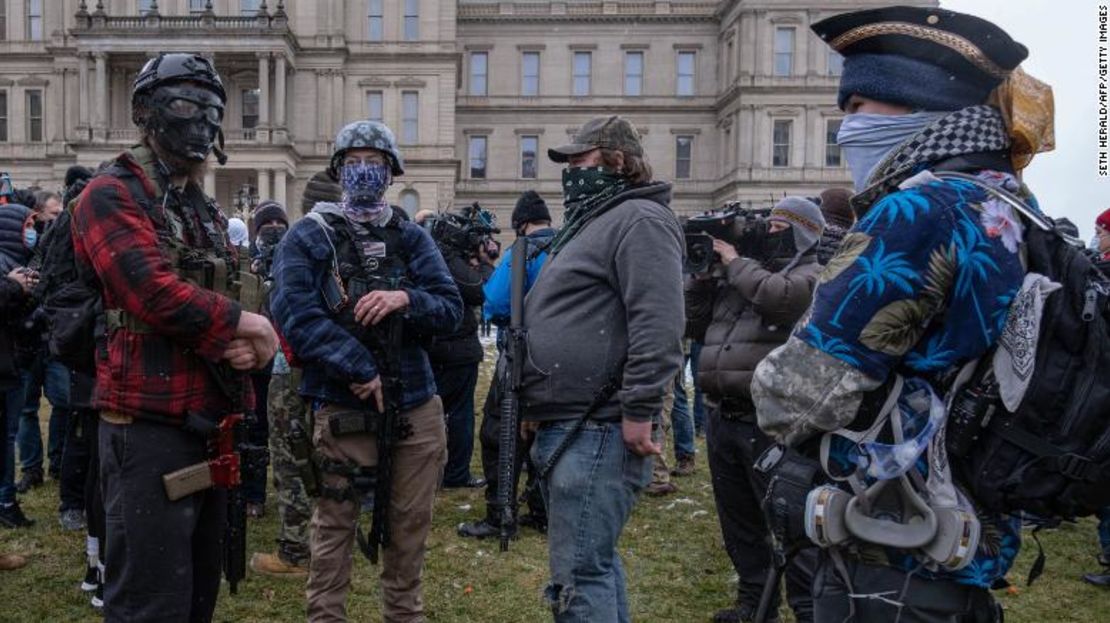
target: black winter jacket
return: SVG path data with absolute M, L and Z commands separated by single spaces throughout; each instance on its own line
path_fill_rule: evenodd
M 478 337 L 478 314 L 484 302 L 483 286 L 493 272 L 493 267 L 483 264 L 471 266 L 467 259 L 457 255 L 445 258 L 464 304 L 462 321 L 456 331 L 448 335 L 435 338 L 428 350 L 428 354 L 433 367 L 446 367 L 478 363 L 482 361 L 484 352 Z

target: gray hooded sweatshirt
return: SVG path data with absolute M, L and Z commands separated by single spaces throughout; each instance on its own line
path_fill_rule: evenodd
M 618 379 L 618 392 L 594 415 L 594 419 L 647 421 L 661 412 L 664 395 L 683 363 L 682 339 L 684 324 L 682 265 L 684 241 L 676 218 L 669 208 L 671 185 L 660 182 L 628 189 L 612 200 L 616 205 L 599 215 L 547 262 L 525 300 L 524 320 L 527 327 L 527 358 L 524 364 L 521 399 L 523 419 L 531 421 L 554 421 L 581 418 L 610 376 Z

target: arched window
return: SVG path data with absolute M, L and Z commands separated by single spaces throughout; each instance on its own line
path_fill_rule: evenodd
M 415 190 L 407 189 L 400 193 L 400 198 L 401 206 L 409 216 L 410 218 L 413 217 L 420 208 L 419 194 Z

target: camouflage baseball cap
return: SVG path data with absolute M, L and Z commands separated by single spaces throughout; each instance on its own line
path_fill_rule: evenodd
M 619 150 L 634 156 L 644 156 L 639 133 L 629 121 L 617 115 L 595 118 L 586 123 L 574 136 L 571 143 L 548 150 L 549 159 L 558 163 L 568 162 L 569 157 L 587 152 L 597 148 L 603 148 Z

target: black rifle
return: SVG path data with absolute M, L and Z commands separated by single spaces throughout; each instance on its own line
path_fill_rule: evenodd
M 246 576 L 246 537 L 247 519 L 241 481 L 239 484 L 228 488 L 224 548 L 224 573 L 229 585 L 230 594 L 237 594 L 238 583 Z M 245 438 L 245 421 L 239 418 L 232 426 L 231 436 L 235 448 L 240 448 Z
M 503 355 L 507 358 L 502 381 L 503 394 L 500 404 L 501 427 L 498 460 L 498 479 L 497 502 L 500 507 L 500 551 L 507 551 L 516 518 L 516 480 L 515 467 L 517 456 L 517 443 L 519 432 L 519 395 L 525 344 L 525 330 L 523 322 L 523 305 L 527 255 L 527 237 L 519 236 L 514 243 L 511 268 L 510 321 L 507 347 Z
M 379 325 L 378 330 L 382 332 L 381 349 L 375 353 L 378 364 L 385 409 L 380 422 L 377 434 L 377 453 L 376 480 L 374 484 L 374 503 L 370 531 L 365 535 L 356 528 L 356 535 L 360 549 L 373 565 L 377 563 L 379 546 L 384 549 L 390 542 L 390 530 L 388 516 L 390 507 L 394 452 L 397 441 L 408 435 L 406 423 L 401 421 L 403 389 L 400 356 L 402 345 L 403 315 L 391 312 Z

